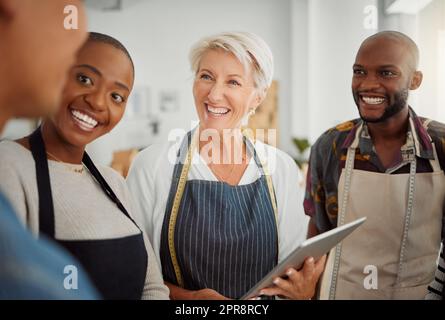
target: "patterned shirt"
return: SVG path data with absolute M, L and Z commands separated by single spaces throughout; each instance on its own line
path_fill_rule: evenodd
M 434 142 L 442 171 L 445 167 L 445 124 L 433 121 L 428 124 L 428 130 L 424 126 L 425 118 L 418 117 L 413 110 L 409 108 L 410 124 L 408 128 L 406 143 L 402 147 L 396 160 L 389 168 L 385 168 L 379 159 L 374 147 L 366 125 L 361 119 L 349 121 L 327 131 L 320 137 L 312 147 L 308 172 L 304 205 L 305 213 L 311 217 L 319 232 L 325 232 L 337 226 L 338 202 L 337 196 L 339 179 L 342 170 L 345 166 L 347 151 L 354 141 L 357 133 L 360 134 L 355 157 L 354 168 L 360 170 L 392 174 L 403 174 L 409 173 L 410 163 L 406 153 L 413 145 L 417 161 L 417 173 L 433 172 L 429 160 L 434 158 L 433 146 L 430 139 Z M 442 240 L 445 234 L 445 219 L 442 218 Z
M 427 300 L 438 300 L 445 299 L 445 289 L 444 285 L 445 281 L 445 247 L 443 247 L 442 252 L 441 252 L 438 265 L 433 282 L 428 286 L 428 291 L 429 291 L 426 297 Z

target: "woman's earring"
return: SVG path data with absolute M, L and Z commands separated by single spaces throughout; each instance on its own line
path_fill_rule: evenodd
M 241 125 L 245 127 L 247 127 L 248 126 L 249 118 L 253 115 L 255 114 L 255 109 L 250 109 L 247 114 L 244 115 L 242 119 Z

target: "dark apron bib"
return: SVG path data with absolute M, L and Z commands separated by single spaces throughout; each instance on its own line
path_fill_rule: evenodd
M 99 240 L 61 240 L 55 239 L 55 221 L 53 201 L 45 146 L 40 127 L 30 136 L 29 143 L 35 161 L 39 201 L 39 232 L 55 240 L 77 258 L 89 275 L 92 281 L 105 299 L 126 299 L 137 300 L 141 298 L 145 282 L 148 259 L 142 233 L 122 238 Z M 106 194 L 131 221 L 136 224 L 93 163 L 85 151 L 83 158 L 83 162 Z

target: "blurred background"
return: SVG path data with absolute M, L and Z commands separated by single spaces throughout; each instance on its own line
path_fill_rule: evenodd
M 223 31 L 247 31 L 257 33 L 271 46 L 275 60 L 275 81 L 265 102 L 250 124 L 253 128 L 276 128 L 278 132 L 277 146 L 303 163 L 308 155 L 308 147 L 325 129 L 359 116 L 350 89 L 352 67 L 358 47 L 365 38 L 381 30 L 394 30 L 402 32 L 413 38 L 420 48 L 420 69 L 424 74 L 424 81 L 420 89 L 411 95 L 411 104 L 418 114 L 445 122 L 445 0 L 86 0 L 89 30 L 113 35 L 126 46 L 134 59 L 136 70 L 135 88 L 129 101 L 124 118 L 112 132 L 89 146 L 88 151 L 97 162 L 113 166 L 124 174 L 131 158 L 139 150 L 155 142 L 166 141 L 170 130 L 178 127 L 188 131 L 197 120 L 192 93 L 193 76 L 188 61 L 189 48 L 201 37 Z M 16 119 L 8 124 L 1 138 L 14 139 L 29 134 L 35 127 L 36 121 Z

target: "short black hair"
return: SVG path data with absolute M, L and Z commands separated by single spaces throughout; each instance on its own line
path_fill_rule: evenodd
M 126 48 L 120 41 L 113 37 L 106 34 L 95 32 L 89 32 L 88 38 L 86 42 L 87 43 L 93 42 L 97 42 L 107 44 L 112 46 L 117 49 L 121 51 L 127 56 L 131 63 L 133 71 L 133 75 L 134 75 L 135 69 L 133 60 L 130 54 Z

